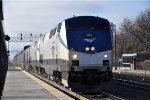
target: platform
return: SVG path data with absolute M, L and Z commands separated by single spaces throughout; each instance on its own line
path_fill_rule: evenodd
M 3 95 L 1 99 L 2 100 L 71 100 L 73 99 L 69 97 L 65 94 L 59 91 L 46 83 L 45 83 L 32 75 L 26 72 L 21 70 L 20 68 L 16 67 L 9 67 L 9 69 L 7 73 L 6 80 L 4 88 Z

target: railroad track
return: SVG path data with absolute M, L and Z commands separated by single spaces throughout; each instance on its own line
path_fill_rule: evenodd
M 36 77 L 49 84 L 59 90 L 71 97 L 76 100 L 99 100 L 100 99 L 105 100 L 103 99 L 109 100 L 107 99 L 112 100 L 125 100 L 123 99 L 118 97 L 104 92 L 102 92 L 95 94 L 86 94 L 74 92 L 72 91 L 68 88 L 66 88 L 58 84 L 57 84 L 54 82 L 45 78 L 45 77 L 31 71 L 30 71 L 23 69 L 24 70 Z
M 148 91 L 150 91 L 150 84 L 139 82 L 134 81 L 130 80 L 128 80 L 117 78 L 113 78 L 113 83 L 127 86 L 136 88 L 141 89 Z
M 98 99 L 105 100 L 125 100 L 125 99 L 115 96 L 105 92 L 101 92 L 95 95 L 96 94 L 85 94 L 87 95 L 83 94 L 84 98 L 85 97 L 89 99 L 90 100 L 100 100 Z

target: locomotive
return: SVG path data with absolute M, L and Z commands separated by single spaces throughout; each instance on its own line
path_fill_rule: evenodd
M 71 88 L 72 90 L 85 92 L 94 91 L 99 91 L 100 87 L 104 84 L 111 81 L 112 77 L 112 56 L 113 32 L 111 31 L 111 27 L 110 22 L 106 19 L 95 16 L 77 16 L 70 18 L 66 19 L 60 23 L 50 31 L 48 32 L 37 41 L 33 44 L 30 46 L 25 46 L 23 51 L 19 54 L 18 54 L 14 57 L 15 61 L 19 64 L 24 68 L 37 72 L 39 74 L 44 75 L 48 77 L 48 79 L 55 81 L 57 83 L 62 84 L 67 87 Z

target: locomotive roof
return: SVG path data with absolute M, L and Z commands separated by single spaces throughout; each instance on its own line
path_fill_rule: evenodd
M 76 17 L 69 18 L 64 21 L 69 22 L 80 22 L 85 21 L 89 22 L 90 20 L 95 21 L 99 21 L 104 23 L 108 23 L 108 20 L 100 17 L 94 16 L 74 16 Z

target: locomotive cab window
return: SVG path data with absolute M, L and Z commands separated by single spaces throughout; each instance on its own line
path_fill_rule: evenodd
M 101 22 L 97 23 L 98 22 L 89 22 L 85 23 L 67 23 L 66 28 L 68 31 L 73 31 L 82 30 L 86 30 L 84 29 L 88 30 L 101 31 L 105 31 L 109 30 L 109 24 Z
M 57 32 L 60 32 L 61 27 L 62 23 L 59 23 L 58 25 Z
M 108 25 L 104 23 L 90 23 L 89 25 L 89 29 L 94 30 L 98 30 L 101 31 L 99 30 L 103 31 L 101 30 L 105 31 L 108 30 Z
M 50 31 L 49 39 L 53 36 L 55 35 L 56 29 L 55 27 L 54 29 Z

